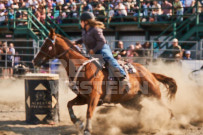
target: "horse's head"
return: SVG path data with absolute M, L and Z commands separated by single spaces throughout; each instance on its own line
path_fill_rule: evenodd
M 54 30 L 52 29 L 51 28 L 49 35 L 49 36 L 50 37 L 46 38 L 39 51 L 35 56 L 33 62 L 34 66 L 40 66 L 44 64 L 50 59 L 54 59 L 56 55 L 56 49 L 55 45 L 56 35 Z

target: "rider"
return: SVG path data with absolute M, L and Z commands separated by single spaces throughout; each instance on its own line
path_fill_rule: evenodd
M 110 66 L 115 68 L 115 70 L 118 70 L 120 75 L 119 74 L 119 79 L 121 82 L 122 86 L 126 86 L 126 84 L 129 88 L 128 80 L 125 72 L 123 68 L 119 65 L 117 61 L 113 56 L 110 48 L 109 45 L 106 44 L 106 40 L 103 34 L 103 30 L 105 27 L 103 23 L 95 20 L 95 16 L 90 12 L 83 12 L 80 18 L 81 19 L 81 23 L 80 23 L 83 30 L 82 31 L 82 38 L 72 43 L 75 44 L 80 44 L 84 43 L 88 53 L 93 55 L 94 54 L 98 54 L 102 55 L 102 57 Z M 110 69 L 109 67 L 108 69 Z

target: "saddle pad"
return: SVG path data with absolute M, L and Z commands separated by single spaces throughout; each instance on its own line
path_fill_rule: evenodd
M 135 74 L 137 71 L 134 66 L 130 63 L 124 61 L 118 60 L 118 63 L 121 65 L 124 70 L 128 72 L 128 74 Z

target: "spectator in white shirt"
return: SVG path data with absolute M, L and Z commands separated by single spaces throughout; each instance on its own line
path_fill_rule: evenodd
M 153 2 L 153 3 L 151 15 L 155 20 L 156 22 L 158 17 L 157 16 L 162 14 L 161 7 L 161 6 L 156 0 L 154 1 Z
M 123 16 L 127 16 L 127 12 L 125 7 L 120 1 L 119 3 L 115 8 L 115 9 L 118 14 L 118 15 Z
M 121 17 L 121 21 L 123 21 L 123 17 L 122 19 L 123 16 L 127 16 L 127 12 L 125 7 L 120 1 L 116 7 L 115 6 L 116 16 L 117 16 Z

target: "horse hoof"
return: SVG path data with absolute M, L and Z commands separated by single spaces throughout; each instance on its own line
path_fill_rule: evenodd
M 84 133 L 84 135 L 91 135 L 91 133 L 89 131 L 85 130 Z
M 84 127 L 84 123 L 80 120 L 76 121 L 75 124 L 76 128 L 80 131 L 83 131 Z

